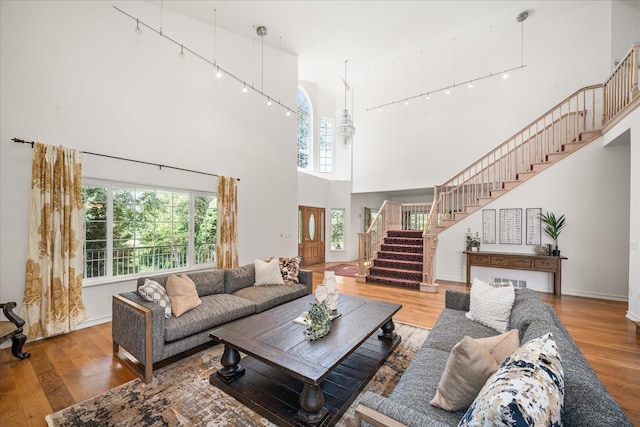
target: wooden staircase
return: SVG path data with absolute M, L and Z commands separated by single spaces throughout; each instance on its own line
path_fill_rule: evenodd
M 511 180 L 502 181 L 498 183 L 497 188 L 488 190 L 487 195 L 479 196 L 474 203 L 464 204 L 463 210 L 451 213 L 441 220 L 436 226 L 436 230 L 438 233 L 451 226 L 505 194 L 514 189 L 524 182 L 528 180 L 586 145 L 601 136 L 600 130 L 582 132 L 570 142 L 561 145 L 557 151 L 544 156 L 544 161 L 536 162 L 529 165 L 528 169 L 515 174 L 515 179 Z
M 485 206 L 588 144 L 602 135 L 602 129 L 612 126 L 640 105 L 640 95 L 638 73 L 640 62 L 640 43 L 636 43 L 604 84 L 588 86 L 577 91 L 542 115 L 494 149 L 443 184 L 434 188 L 434 198 L 424 224 L 424 230 L 413 234 L 401 232 L 404 228 L 402 204 L 385 201 L 374 222 L 366 233 L 359 233 L 359 271 L 356 277 L 359 282 L 366 281 L 400 287 L 414 288 L 434 292 L 437 288 L 434 262 L 439 233 Z M 421 283 L 417 269 L 420 247 L 422 251 Z M 417 243 L 419 232 L 423 242 L 421 246 Z

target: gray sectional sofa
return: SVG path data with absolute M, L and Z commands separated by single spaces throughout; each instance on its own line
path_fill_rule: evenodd
M 412 360 L 391 394 L 387 398 L 370 392 L 364 394 L 356 414 L 363 424 L 366 420 L 375 425 L 387 425 L 400 422 L 396 425 L 441 427 L 457 425 L 466 411 L 449 412 L 429 404 L 435 393 L 453 346 L 467 335 L 476 339 L 497 335 L 496 331 L 466 318 L 465 313 L 469 310 L 470 293 L 447 289 L 445 307 L 424 344 Z M 535 292 L 527 289 L 515 290 L 515 299 L 510 317 L 510 329 L 518 329 L 521 344 L 550 332 L 552 332 L 562 359 L 565 391 L 562 423 L 565 427 L 578 426 L 632 426 L 631 422 L 604 387 L 551 306 L 542 302 Z
M 114 355 L 122 348 L 137 360 L 139 364 L 131 364 L 126 357 L 121 359 L 142 376 L 145 382 L 151 382 L 152 376 L 153 364 L 211 341 L 208 333 L 214 328 L 225 323 L 266 310 L 273 307 L 312 293 L 312 272 L 308 270 L 299 270 L 297 283 L 289 285 L 253 286 L 255 282 L 255 268 L 253 263 L 241 267 L 223 270 L 215 270 L 186 273 L 194 283 L 202 304 L 178 317 L 165 318 L 163 307 L 144 299 L 136 292 L 128 292 L 113 296 L 112 305 L 112 334 Z M 165 287 L 169 275 L 150 277 Z M 139 278 L 136 287 L 144 285 L 145 278 Z M 143 372 L 138 369 L 140 364 L 144 365 Z

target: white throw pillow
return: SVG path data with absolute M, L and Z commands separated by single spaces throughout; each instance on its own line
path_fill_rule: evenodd
M 279 259 L 276 257 L 267 262 L 263 260 L 257 259 L 255 261 L 255 286 L 274 285 L 284 285 L 284 283 L 279 264 Z
M 142 286 L 138 288 L 139 295 L 146 300 L 157 304 L 164 308 L 165 314 L 164 312 L 165 318 L 170 318 L 172 315 L 172 309 L 170 299 L 165 288 L 157 282 L 147 278 Z
M 515 296 L 514 290 L 513 286 L 505 286 L 495 287 L 490 284 L 475 278 L 474 279 L 470 293 L 470 310 L 466 313 L 466 317 L 472 320 L 494 329 L 502 333 L 506 332 L 509 323 L 509 319 Z

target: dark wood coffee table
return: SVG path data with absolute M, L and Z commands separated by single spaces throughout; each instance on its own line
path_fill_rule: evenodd
M 402 305 L 343 295 L 339 297 L 338 312 L 342 315 L 333 321 L 330 333 L 316 341 L 307 341 L 304 332 L 307 327 L 292 321 L 308 308 L 315 296 L 309 295 L 256 315 L 233 322 L 211 332 L 209 337 L 225 344 L 225 348 L 221 361 L 223 368 L 210 375 L 210 382 L 267 418 L 279 425 L 301 426 L 305 425 L 324 426 L 334 425 L 359 393 L 402 340 L 395 332 L 392 317 Z M 248 354 L 241 361 L 239 351 Z

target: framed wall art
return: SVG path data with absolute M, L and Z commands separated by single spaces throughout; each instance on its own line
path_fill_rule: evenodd
M 496 209 L 483 209 L 482 214 L 482 244 L 496 244 Z
M 500 244 L 505 244 L 522 245 L 522 208 L 509 208 L 507 209 L 500 209 Z
M 526 245 L 541 245 L 541 221 L 540 217 L 542 210 L 541 208 L 526 208 Z

